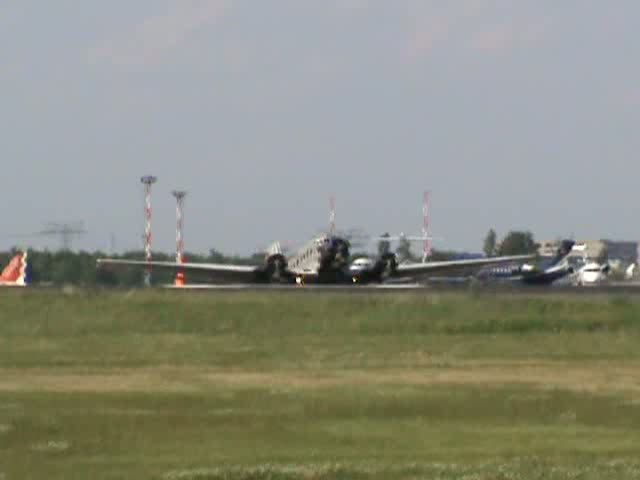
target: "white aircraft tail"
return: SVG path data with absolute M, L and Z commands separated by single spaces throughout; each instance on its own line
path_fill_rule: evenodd
M 266 253 L 268 257 L 270 257 L 276 255 L 283 255 L 283 250 L 281 246 L 280 242 L 276 241 L 268 247 Z
M 26 252 L 20 252 L 13 257 L 0 275 L 0 286 L 25 286 L 29 284 L 30 280 L 30 266 L 28 262 L 28 256 Z

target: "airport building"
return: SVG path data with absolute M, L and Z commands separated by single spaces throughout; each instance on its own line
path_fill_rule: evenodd
M 585 245 L 585 251 L 575 251 L 570 254 L 570 257 L 586 257 L 593 260 L 600 259 L 607 259 L 609 263 L 619 265 L 622 269 L 638 261 L 638 242 L 628 241 L 617 241 L 602 239 L 600 240 L 577 240 L 576 244 L 581 245 Z M 553 256 L 559 245 L 559 240 L 547 240 L 539 243 L 538 254 L 542 256 Z

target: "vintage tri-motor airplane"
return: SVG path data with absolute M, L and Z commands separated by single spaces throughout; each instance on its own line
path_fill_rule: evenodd
M 434 275 L 442 275 L 469 274 L 485 266 L 507 264 L 529 260 L 533 257 L 528 255 L 418 263 L 398 264 L 395 254 L 387 251 L 367 262 L 357 261 L 351 263 L 348 240 L 336 235 L 325 234 L 315 238 L 287 259 L 278 243 L 274 243 L 268 250 L 263 264 L 255 266 L 202 263 L 185 263 L 162 261 L 144 261 L 104 258 L 97 260 L 98 266 L 125 265 L 141 268 L 166 269 L 176 272 L 200 272 L 206 274 L 213 283 L 260 283 L 303 284 L 310 283 L 333 284 L 361 284 L 380 283 L 396 278 L 411 278 L 418 279 Z

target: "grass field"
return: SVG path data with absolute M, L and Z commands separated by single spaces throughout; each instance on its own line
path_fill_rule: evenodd
M 541 297 L 430 293 L 399 293 L 380 295 L 134 291 L 124 292 L 0 290 L 0 480 L 53 479 L 182 479 L 189 480 L 330 479 L 615 479 L 640 478 L 640 303 L 621 297 Z

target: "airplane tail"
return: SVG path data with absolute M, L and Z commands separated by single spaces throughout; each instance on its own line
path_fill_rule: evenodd
M 562 240 L 557 250 L 555 255 L 551 261 L 551 266 L 555 265 L 559 263 L 567 257 L 571 252 L 576 242 L 572 240 Z
M 27 286 L 30 282 L 30 265 L 28 261 L 28 257 L 27 252 L 20 252 L 13 257 L 0 275 L 0 285 L 7 286 Z
M 275 241 L 277 242 L 272 243 L 267 249 L 266 253 L 267 257 L 269 257 L 277 255 L 283 255 L 283 250 L 280 243 L 280 242 Z

